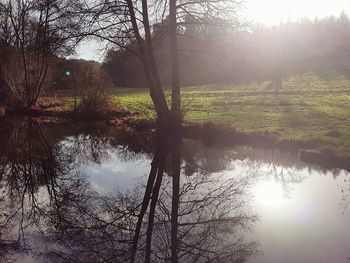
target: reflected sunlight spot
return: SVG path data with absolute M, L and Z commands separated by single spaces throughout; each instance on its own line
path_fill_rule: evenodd
M 260 182 L 255 188 L 254 186 L 253 193 L 254 195 L 256 200 L 263 205 L 271 207 L 278 207 L 282 206 L 287 203 L 288 199 L 287 200 L 284 196 L 284 192 L 281 185 L 275 182 Z

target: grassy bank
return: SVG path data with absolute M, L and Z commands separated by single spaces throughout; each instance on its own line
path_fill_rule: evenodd
M 269 83 L 254 84 L 247 86 L 211 85 L 196 87 L 187 87 L 182 89 L 184 116 L 186 121 L 198 123 L 210 122 L 214 124 L 229 126 L 246 133 L 266 133 L 274 135 L 280 140 L 311 141 L 319 141 L 317 149 L 321 151 L 333 152 L 337 154 L 350 156 L 350 80 L 341 76 L 333 75 L 322 78 L 312 74 L 300 77 L 296 76 L 285 81 L 282 91 L 274 91 L 267 88 Z M 148 118 L 154 118 L 154 112 L 147 90 L 127 89 L 119 89 L 113 93 L 113 101 L 124 105 L 130 109 L 138 111 Z
M 253 134 L 252 139 L 255 135 L 273 137 L 272 141 L 280 145 L 292 143 L 298 146 L 307 145 L 307 149 L 314 149 L 324 153 L 350 157 L 350 79 L 337 75 L 329 75 L 324 78 L 311 74 L 308 75 L 292 77 L 285 81 L 282 90 L 269 90 L 269 82 L 257 84 L 236 86 L 228 85 L 210 85 L 194 87 L 186 87 L 182 89 L 183 107 L 185 121 L 194 124 L 202 124 L 211 123 L 220 130 L 223 125 L 227 131 L 233 128 L 241 134 Z M 122 106 L 141 113 L 131 118 L 155 119 L 155 113 L 147 90 L 124 88 L 119 88 L 111 91 L 111 104 L 110 111 L 105 114 L 107 119 L 125 115 L 127 113 Z M 73 99 L 68 92 L 57 98 L 43 98 L 39 101 L 46 112 L 54 116 L 72 116 L 71 112 L 73 108 Z M 165 91 L 170 100 L 170 91 Z M 40 115 L 41 111 L 35 113 Z

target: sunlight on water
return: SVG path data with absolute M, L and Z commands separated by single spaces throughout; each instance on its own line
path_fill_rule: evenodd
M 274 182 L 269 181 L 267 182 L 262 181 L 255 186 L 252 191 L 257 202 L 261 204 L 262 205 L 269 207 L 281 207 L 285 205 L 288 201 L 288 200 L 284 194 L 281 184 Z
M 248 147 L 208 147 L 199 141 L 183 140 L 180 161 L 174 170 L 170 159 L 163 159 L 164 174 L 158 190 L 158 203 L 154 208 L 155 217 L 151 234 L 154 244 L 152 253 L 158 257 L 169 252 L 169 233 L 170 229 L 177 224 L 179 234 L 186 233 L 179 241 L 197 247 L 203 257 L 214 255 L 227 255 L 230 260 L 217 262 L 273 263 L 318 262 L 349 262 L 350 252 L 350 173 L 339 169 L 327 169 L 302 163 L 296 154 L 267 149 L 255 149 Z M 146 134 L 120 130 L 111 132 L 107 127 L 99 127 L 98 132 L 88 133 L 85 126 L 80 127 L 85 132 L 69 130 L 58 136 L 55 129 L 47 131 L 34 122 L 18 122 L 3 141 L 11 141 L 10 147 L 0 150 L 0 171 L 4 172 L 0 182 L 0 227 L 7 231 L 0 233 L 0 263 L 7 259 L 16 262 L 61 262 L 57 256 L 64 256 L 72 262 L 101 262 L 103 257 L 111 258 L 111 253 L 129 251 L 138 219 L 151 175 L 151 162 L 164 151 L 154 152 L 151 142 L 145 143 Z M 169 220 L 173 201 L 173 176 L 180 167 L 177 204 L 180 211 L 175 221 Z M 135 252 L 139 257 L 137 262 L 143 262 L 143 246 Z M 181 262 L 208 262 L 197 260 L 198 253 L 194 253 L 190 259 Z M 140 224 L 142 232 L 147 235 L 148 224 Z M 180 251 L 179 256 L 186 255 L 188 251 Z M 52 261 L 45 260 L 52 254 Z M 210 249 L 210 253 L 201 252 Z

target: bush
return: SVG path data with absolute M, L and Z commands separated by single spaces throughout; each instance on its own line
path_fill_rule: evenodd
M 89 116 L 98 114 L 97 115 L 105 113 L 110 110 L 109 109 L 110 101 L 109 102 L 109 97 L 106 91 L 97 89 L 91 89 L 83 95 L 80 99 L 80 103 L 76 106 L 75 112 L 79 114 L 89 114 Z
M 20 108 L 29 108 L 35 106 L 36 103 L 43 90 L 47 88 L 51 82 L 51 68 L 47 57 L 50 55 L 39 52 L 29 51 L 23 51 L 24 53 L 14 49 L 8 49 L 7 52 L 6 57 L 2 58 L 2 62 L 0 75 L 0 83 L 2 91 L 2 100 L 6 99 L 6 103 L 8 106 Z M 42 70 L 37 69 L 42 67 Z

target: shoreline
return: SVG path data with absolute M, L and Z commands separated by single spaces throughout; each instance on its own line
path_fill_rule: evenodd
M 202 141 L 206 146 L 233 147 L 237 145 L 244 146 L 249 146 L 254 148 L 279 149 L 283 151 L 297 153 L 301 161 L 329 169 L 342 169 L 350 171 L 350 156 L 337 154 L 331 151 L 321 151 L 320 149 L 323 145 L 322 140 L 282 140 L 277 136 L 273 134 L 257 132 L 248 133 L 240 131 L 228 126 L 208 123 L 200 124 L 189 122 L 185 122 L 181 132 L 183 137 Z M 130 128 L 140 131 L 155 131 L 156 127 L 155 121 L 144 119 L 141 115 L 132 112 L 126 109 L 119 111 L 111 111 L 100 114 L 90 115 L 68 111 L 61 111 L 37 109 L 23 110 L 19 110 L 7 109 L 0 114 L 0 118 L 24 117 L 43 118 L 51 118 L 51 121 L 58 122 L 73 121 L 98 123 L 102 122 L 110 126 Z M 49 121 L 47 119 L 43 122 Z

